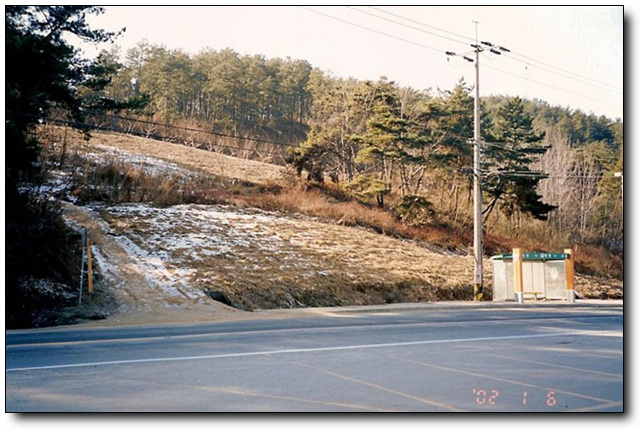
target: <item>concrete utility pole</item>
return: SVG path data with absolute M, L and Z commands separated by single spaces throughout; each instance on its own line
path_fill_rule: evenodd
M 478 21 L 473 21 L 475 25 L 476 35 L 476 43 L 471 46 L 475 55 L 475 60 L 466 56 L 470 52 L 459 54 L 449 51 L 445 53 L 450 56 L 459 56 L 469 62 L 475 62 L 475 89 L 474 112 L 474 165 L 473 169 L 474 181 L 474 292 L 474 301 L 478 301 L 482 299 L 483 295 L 483 240 L 482 217 L 482 193 L 481 170 L 481 141 L 480 118 L 480 93 L 479 88 L 480 66 L 479 61 L 480 57 L 480 53 L 487 49 L 493 54 L 500 55 L 504 52 L 510 52 L 509 49 L 484 41 L 480 43 L 487 48 L 483 48 L 478 42 Z
M 478 44 L 478 22 L 474 21 L 476 29 L 475 60 L 475 81 L 474 120 L 474 222 L 474 301 L 478 301 L 482 299 L 483 293 L 483 242 L 482 219 L 482 188 L 480 172 L 481 166 L 481 161 L 480 140 L 481 142 L 479 113 L 480 105 L 479 78 L 479 61 L 481 49 Z

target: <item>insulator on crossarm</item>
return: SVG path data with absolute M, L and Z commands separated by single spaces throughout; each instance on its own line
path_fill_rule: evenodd
M 491 52 L 498 55 L 501 55 L 501 52 L 493 48 L 491 48 L 490 51 Z
M 504 47 L 500 46 L 498 46 L 498 50 L 499 49 L 504 52 L 510 52 L 510 50 Z
M 453 53 L 455 52 L 449 51 L 444 52 L 446 53 L 446 55 L 450 56 L 454 56 L 457 54 Z
M 481 41 L 481 44 L 492 47 L 495 46 L 491 43 L 486 41 Z
M 464 56 L 462 57 L 469 62 L 474 62 L 474 60 L 468 57 Z

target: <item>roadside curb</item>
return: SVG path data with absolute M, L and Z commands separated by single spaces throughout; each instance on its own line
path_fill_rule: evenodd
M 479 302 L 471 301 L 445 301 L 422 303 L 403 303 L 361 306 L 325 307 L 316 307 L 260 310 L 249 312 L 230 313 L 228 318 L 220 319 L 158 323 L 127 323 L 108 325 L 83 323 L 79 324 L 54 326 L 40 328 L 7 330 L 6 335 L 29 333 L 67 331 L 91 329 L 101 330 L 115 328 L 167 326 L 247 321 L 273 318 L 280 319 L 303 317 L 326 316 L 348 317 L 357 314 L 376 314 L 385 313 L 392 314 L 398 312 L 419 312 L 461 310 L 475 311 L 489 309 L 519 310 L 536 309 L 624 309 L 623 300 L 581 300 L 573 303 L 561 302 L 528 301 L 523 303 L 517 303 L 513 301 L 502 302 L 484 301 Z
M 299 309 L 295 309 L 304 312 L 359 313 L 374 313 L 402 311 L 456 310 L 509 309 L 552 308 L 562 309 L 585 308 L 624 308 L 622 300 L 613 300 L 609 301 L 601 300 L 585 300 L 572 303 L 564 302 L 538 302 L 532 301 L 521 303 L 517 303 L 512 301 L 500 302 L 487 301 L 483 302 L 465 301 L 455 302 L 406 303 L 363 306 L 327 307 L 322 307 Z

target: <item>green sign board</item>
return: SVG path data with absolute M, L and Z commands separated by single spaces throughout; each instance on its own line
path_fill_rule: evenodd
M 569 255 L 565 253 L 559 253 L 537 252 L 529 252 L 527 253 L 523 253 L 523 260 L 535 261 L 558 260 L 564 260 L 569 258 Z M 511 260 L 513 257 L 513 255 L 509 253 L 491 257 L 492 260 Z

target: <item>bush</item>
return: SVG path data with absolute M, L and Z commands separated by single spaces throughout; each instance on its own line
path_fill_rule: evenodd
M 356 176 L 354 180 L 346 185 L 355 197 L 364 201 L 369 201 L 375 197 L 377 204 L 380 208 L 384 207 L 384 197 L 390 193 L 390 183 L 384 180 L 376 178 L 373 174 L 361 174 Z
M 435 216 L 435 211 L 432 203 L 424 197 L 413 195 L 403 197 L 402 202 L 395 207 L 394 210 L 401 222 L 411 225 L 419 226 L 426 225 L 432 222 Z

